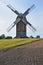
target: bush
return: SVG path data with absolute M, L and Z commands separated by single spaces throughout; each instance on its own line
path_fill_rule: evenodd
M 39 34 L 38 36 L 37 34 L 36 38 L 40 38 Z
M 34 38 L 31 34 L 30 38 Z
M 2 39 L 1 35 L 0 38 L 1 39 Z
M 12 39 L 12 37 L 10 36 L 8 36 L 4 39 Z
M 3 33 L 0 37 L 0 39 L 5 39 L 5 35 Z

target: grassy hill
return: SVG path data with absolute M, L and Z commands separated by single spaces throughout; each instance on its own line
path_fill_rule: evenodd
M 3 49 L 14 47 L 22 45 L 33 42 L 33 41 L 40 40 L 39 38 L 16 38 L 14 39 L 6 39 L 0 40 L 0 50 Z

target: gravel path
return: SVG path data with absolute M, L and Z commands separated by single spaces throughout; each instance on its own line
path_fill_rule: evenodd
M 39 40 L 41 41 L 37 41 L 31 44 L 32 43 L 25 45 L 21 46 L 14 48 L 13 48 L 6 50 L 0 51 L 0 65 L 43 65 L 43 40 Z

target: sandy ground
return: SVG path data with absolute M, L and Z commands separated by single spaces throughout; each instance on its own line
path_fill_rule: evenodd
M 0 65 L 43 65 L 43 40 L 38 41 L 34 42 L 31 44 L 32 43 L 29 44 L 17 47 L 6 50 L 4 50 L 0 51 Z

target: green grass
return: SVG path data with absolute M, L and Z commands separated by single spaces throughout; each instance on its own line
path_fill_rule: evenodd
M 0 49 L 5 49 L 17 46 L 29 43 L 40 39 L 38 38 L 39 39 L 35 38 L 17 38 L 13 39 L 6 39 L 0 40 Z

